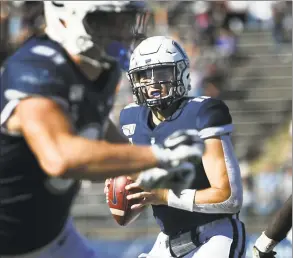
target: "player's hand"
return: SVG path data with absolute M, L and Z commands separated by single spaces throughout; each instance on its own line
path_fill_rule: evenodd
M 255 245 L 253 248 L 253 258 L 275 258 L 276 256 L 276 252 L 272 251 L 268 252 L 269 253 L 266 253 L 259 251 L 257 247 Z
M 176 190 L 180 190 L 188 188 L 193 181 L 196 177 L 196 173 L 195 168 L 193 164 L 189 162 L 185 162 L 174 168 L 165 169 L 159 168 L 154 168 L 146 170 L 140 173 L 136 181 L 137 185 L 145 190 L 149 190 L 159 188 L 164 188 Z
M 181 163 L 185 161 L 197 162 L 201 158 L 204 153 L 205 149 L 204 141 L 200 137 L 197 130 L 179 130 L 169 136 L 164 142 L 162 146 L 157 145 L 153 145 L 153 149 L 154 153 L 159 161 L 160 167 L 165 168 L 176 167 Z
M 128 200 L 134 200 L 138 199 L 141 200 L 140 203 L 132 205 L 131 208 L 132 210 L 139 209 L 147 205 L 167 205 L 168 203 L 168 199 L 167 201 L 168 195 L 168 189 L 155 189 L 157 190 L 145 191 L 144 191 L 126 196 Z M 130 184 L 125 187 L 126 190 L 137 189 L 142 189 L 140 185 L 136 182 Z
M 105 180 L 104 190 L 104 194 L 108 194 L 108 192 L 111 180 L 113 179 L 111 178 L 109 178 Z
M 112 179 L 113 178 L 109 178 L 105 180 L 104 193 L 106 196 L 106 203 L 108 203 L 109 202 L 108 197 L 108 195 L 110 183 Z

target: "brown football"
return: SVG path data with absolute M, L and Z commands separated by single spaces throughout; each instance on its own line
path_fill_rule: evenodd
M 143 208 L 134 210 L 131 210 L 131 206 L 135 204 L 139 203 L 140 200 L 127 200 L 127 195 L 143 191 L 140 189 L 133 189 L 129 191 L 125 189 L 126 185 L 133 183 L 134 182 L 126 177 L 128 176 L 122 176 L 111 179 L 109 186 L 108 197 L 108 205 L 110 209 L 111 213 L 118 224 L 122 226 L 126 226 L 137 218 L 140 214 Z

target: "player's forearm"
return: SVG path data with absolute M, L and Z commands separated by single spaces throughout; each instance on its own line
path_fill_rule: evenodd
M 230 189 L 219 189 L 211 187 L 207 189 L 197 191 L 195 195 L 194 211 L 198 212 L 207 213 L 228 213 L 233 214 L 239 212 L 241 208 L 243 199 L 242 192 L 237 189 L 233 191 Z
M 265 235 L 269 238 L 274 240 L 275 241 L 279 242 L 283 240 L 287 235 L 292 226 L 292 194 L 282 207 L 276 214 L 273 219 L 272 223 L 269 224 L 267 229 L 265 231 Z
M 234 194 L 230 194 L 230 191 L 226 190 L 211 188 L 202 190 L 188 189 L 183 190 L 179 193 L 174 193 L 173 190 L 169 190 L 167 198 L 168 206 L 193 212 L 208 213 L 229 213 L 233 214 L 239 212 L 242 204 L 242 196 L 238 196 Z
M 221 203 L 227 200 L 229 197 L 231 193 L 228 189 L 226 191 L 226 189 L 206 188 L 208 189 L 198 190 L 197 189 L 196 194 L 194 200 L 195 204 L 208 204 Z
M 111 144 L 104 141 L 97 142 L 88 140 L 77 136 L 74 141 L 70 141 L 71 143 L 70 148 L 66 148 L 64 152 L 66 156 L 66 172 L 63 176 L 70 177 L 74 177 L 84 179 L 99 180 L 124 174 L 130 174 L 153 167 L 157 166 L 157 160 L 150 147 L 146 146 L 136 146 L 124 144 Z

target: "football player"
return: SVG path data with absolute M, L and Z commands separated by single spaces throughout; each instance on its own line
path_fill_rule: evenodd
M 173 150 L 158 146 L 152 148 L 148 146 L 132 146 L 120 136 L 114 126 L 108 120 L 108 115 L 113 103 L 115 89 L 120 77 L 120 69 L 118 61 L 127 66 L 127 52 L 134 39 L 139 39 L 145 32 L 146 10 L 143 2 L 129 1 L 45 1 L 46 34 L 31 37 L 12 55 L 5 62 L 1 70 L 1 105 L 0 138 L 1 142 L 0 169 L 0 257 L 45 258 L 51 257 L 74 258 L 96 257 L 88 248 L 82 238 L 75 230 L 69 217 L 70 207 L 79 188 L 79 179 L 96 180 L 127 173 L 128 174 L 158 166 L 167 169 L 187 158 L 195 155 L 193 143 L 185 143 L 185 153 L 177 148 Z M 114 142 L 127 142 L 127 144 L 119 144 Z
M 204 141 L 206 150 L 202 158 L 194 163 L 194 180 L 188 179 L 189 183 L 183 190 L 163 189 L 148 190 L 127 196 L 128 199 L 139 199 L 141 203 L 133 205 L 131 209 L 137 209 L 152 203 L 153 213 L 161 230 L 153 247 L 149 254 L 139 257 L 158 257 L 162 258 L 175 257 L 214 258 L 245 257 L 245 228 L 238 215 L 242 205 L 242 185 L 239 166 L 231 142 L 230 136 L 233 130 L 232 121 L 228 108 L 223 101 L 204 96 L 195 98 L 187 97 L 190 86 L 190 79 L 189 60 L 183 48 L 175 41 L 170 38 L 162 36 L 155 36 L 142 41 L 136 48 L 131 56 L 128 76 L 132 87 L 135 103 L 128 105 L 121 111 L 120 118 L 121 131 L 128 137 L 129 141 L 136 145 L 159 144 L 174 145 L 178 139 L 168 136 L 178 130 L 196 130 Z M 140 177 L 136 182 L 125 187 L 131 189 L 140 187 Z M 176 181 L 181 182 L 180 176 Z
M 280 210 L 277 212 L 272 221 L 267 228 L 258 239 L 257 239 L 253 248 L 253 258 L 272 258 L 276 257 L 276 253 L 277 252 L 273 251 L 276 245 L 284 239 L 285 239 L 288 233 L 292 227 L 292 194 Z

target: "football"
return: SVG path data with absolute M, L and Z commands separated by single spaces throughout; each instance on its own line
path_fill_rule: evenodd
M 137 218 L 140 214 L 143 208 L 134 210 L 131 210 L 131 206 L 135 204 L 139 203 L 140 200 L 127 200 L 127 195 L 143 191 L 140 189 L 133 189 L 128 191 L 125 188 L 126 185 L 133 183 L 134 182 L 125 176 L 121 176 L 114 178 L 110 181 L 109 187 L 107 199 L 108 199 L 108 205 L 110 209 L 112 215 L 118 224 L 122 226 L 126 226 Z

